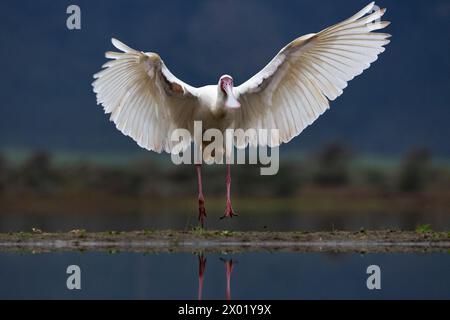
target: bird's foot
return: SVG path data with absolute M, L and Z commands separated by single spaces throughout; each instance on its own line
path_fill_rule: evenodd
M 199 196 L 199 200 L 198 198 L 199 204 L 199 216 L 198 218 L 202 228 L 204 227 L 205 222 L 206 218 L 205 201 L 203 196 Z
M 224 215 L 221 219 L 228 218 L 233 218 L 234 216 L 238 216 L 238 214 L 233 211 L 232 205 L 230 200 L 228 200 L 226 206 L 225 214 Z

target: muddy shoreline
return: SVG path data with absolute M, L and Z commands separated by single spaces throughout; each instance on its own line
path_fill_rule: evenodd
M 363 253 L 404 252 L 450 252 L 450 232 L 410 232 L 392 230 L 380 231 L 370 231 L 362 230 L 355 232 L 336 231 L 329 232 L 247 232 L 194 230 L 190 231 L 153 231 L 117 232 L 113 231 L 98 233 L 90 233 L 83 230 L 75 230 L 65 233 L 46 233 L 36 229 L 31 232 L 25 232 L 0 234 L 0 252 L 31 252 L 35 253 L 59 251 L 90 251 L 166 253 L 185 252 L 232 252 L 230 253 L 265 251 L 304 252 L 356 252 Z

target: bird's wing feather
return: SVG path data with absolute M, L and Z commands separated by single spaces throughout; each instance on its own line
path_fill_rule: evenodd
M 250 145 L 263 144 L 277 146 L 282 143 L 286 143 L 299 134 L 329 108 L 329 102 L 334 100 L 341 95 L 348 82 L 368 68 L 384 50 L 384 46 L 389 43 L 389 34 L 371 32 L 388 26 L 389 22 L 379 20 L 387 10 L 379 10 L 372 13 L 375 3 L 371 3 L 362 10 L 350 18 L 315 34 L 306 35 L 295 40 L 282 49 L 268 65 L 256 75 L 235 89 L 243 107 L 235 111 L 234 128 L 239 129 L 279 129 L 279 137 L 274 136 L 268 142 L 263 139 L 258 141 L 255 136 L 249 139 Z
M 115 39 L 112 40 L 113 45 L 123 52 L 108 52 L 104 55 L 111 60 L 103 65 L 103 70 L 93 76 L 96 80 L 92 84 L 97 97 L 97 103 L 103 105 L 105 113 L 111 114 L 111 120 L 122 133 L 134 139 L 141 147 L 158 152 L 170 152 L 173 146 L 169 136 L 175 128 L 188 128 L 193 120 L 193 116 L 198 103 L 198 92 L 196 88 L 190 86 L 178 79 L 172 74 L 158 55 L 154 53 L 146 53 L 135 50 Z

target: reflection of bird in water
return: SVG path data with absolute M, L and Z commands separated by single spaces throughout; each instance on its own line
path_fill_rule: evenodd
M 226 300 L 231 300 L 231 275 L 234 268 L 235 263 L 232 259 L 228 260 L 221 258 L 219 259 L 225 263 L 226 271 Z
M 142 147 L 149 150 L 178 154 L 189 149 L 194 135 L 194 121 L 201 121 L 203 130 L 216 129 L 223 134 L 227 129 L 244 130 L 247 138 L 237 143 L 237 147 L 245 147 L 249 144 L 254 147 L 263 146 L 277 147 L 292 140 L 311 124 L 330 107 L 330 102 L 338 98 L 351 80 L 359 75 L 373 63 L 384 50 L 384 46 L 388 44 L 390 35 L 373 31 L 386 28 L 390 22 L 380 21 L 386 9 L 378 10 L 373 2 L 350 18 L 314 34 L 310 34 L 297 38 L 282 49 L 264 69 L 236 88 L 232 76 L 225 75 L 220 78 L 217 84 L 196 88 L 180 80 L 171 73 L 159 55 L 155 53 L 145 53 L 131 48 L 113 38 L 112 43 L 120 52 L 107 52 L 106 57 L 112 60 L 103 65 L 104 69 L 95 75 L 94 91 L 97 95 L 97 102 L 103 105 L 105 113 L 111 114 L 111 119 L 122 133 L 131 137 Z M 202 188 L 201 166 L 197 164 L 199 191 L 199 221 L 203 227 L 206 217 Z M 230 193 L 231 184 L 230 165 L 227 164 L 226 186 L 227 190 L 225 217 L 233 217 L 235 213 L 231 204 Z M 177 128 L 187 130 L 191 137 L 188 141 L 172 141 L 172 135 Z M 259 130 L 278 130 L 278 135 L 262 138 Z M 222 59 L 229 54 L 225 50 Z M 217 150 L 222 155 L 224 150 Z
M 206 268 L 206 258 L 203 254 L 199 254 L 198 257 L 199 269 L 198 280 L 199 278 L 198 295 L 198 300 L 202 300 L 203 284 L 204 277 L 204 273 Z

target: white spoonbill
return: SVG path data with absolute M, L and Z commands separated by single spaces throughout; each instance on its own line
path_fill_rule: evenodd
M 227 129 L 279 129 L 279 137 L 274 141 L 265 142 L 271 147 L 286 143 L 298 135 L 329 108 L 329 103 L 341 95 L 348 82 L 368 68 L 384 50 L 384 46 L 388 44 L 390 35 L 373 31 L 387 27 L 389 22 L 380 20 L 387 9 L 379 9 L 372 3 L 353 16 L 316 34 L 310 34 L 297 38 L 282 49 L 265 68 L 240 86 L 234 87 L 233 78 L 227 75 L 220 77 L 218 84 L 195 88 L 176 78 L 168 69 L 158 54 L 138 51 L 112 38 L 112 44 L 122 52 L 106 52 L 106 58 L 112 59 L 103 66 L 103 70 L 94 75 L 93 89 L 97 96 L 97 101 L 122 133 L 134 139 L 140 147 L 160 153 L 164 151 L 170 153 L 175 144 L 171 139 L 171 133 L 178 128 L 188 129 L 193 136 L 194 121 L 201 121 L 204 130 L 214 128 L 223 132 Z M 206 216 L 202 187 L 201 166 L 196 164 L 199 192 L 199 220 L 203 227 Z M 231 181 L 229 164 L 227 164 L 226 188 L 227 194 L 225 217 L 233 217 L 235 213 L 232 207 L 230 196 Z

